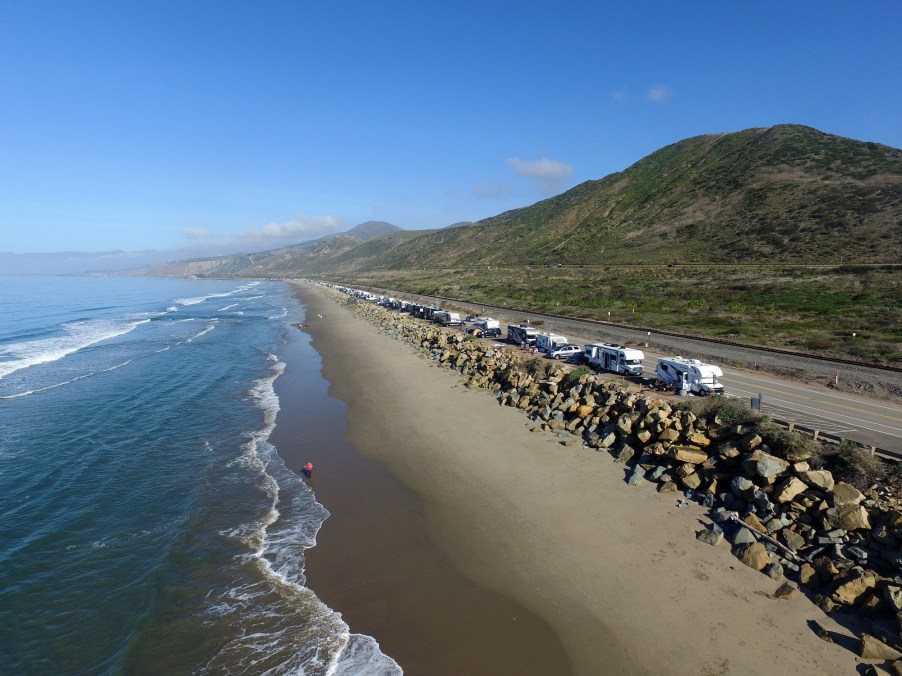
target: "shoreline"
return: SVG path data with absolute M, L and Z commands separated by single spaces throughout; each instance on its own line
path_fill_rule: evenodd
M 406 345 L 380 333 L 311 286 L 294 285 L 311 318 L 324 307 L 325 320 L 308 320 L 308 329 L 324 362 L 323 373 L 332 383 L 330 393 L 348 403 L 347 438 L 364 456 L 380 461 L 424 502 L 426 532 L 466 577 L 526 607 L 550 625 L 570 659 L 574 673 L 853 673 L 856 661 L 852 653 L 816 638 L 807 621 L 833 622 L 808 601 L 782 602 L 767 597 L 777 584 L 740 564 L 728 553 L 695 541 L 701 509 L 677 509 L 674 497 L 627 487 L 621 469 L 609 458 L 588 449 L 561 446 L 549 435 L 529 432 L 529 420 L 514 409 L 500 406 L 489 392 L 463 389 L 455 375 L 416 358 Z M 311 587 L 319 594 L 316 567 L 319 545 L 309 552 Z M 349 611 L 346 617 L 353 631 L 365 631 L 355 626 Z M 406 666 L 387 644 L 383 650 Z
M 319 378 L 320 364 L 304 363 L 297 346 L 305 339 L 294 333 L 286 348 L 288 368 L 277 382 L 282 410 L 271 439 L 288 467 L 297 473 L 311 459 L 316 467 L 309 484 L 330 514 L 318 532 L 316 546 L 304 552 L 307 584 L 326 605 L 342 615 L 351 632 L 375 637 L 382 652 L 398 662 L 407 674 L 485 674 L 514 673 L 535 676 L 572 673 L 565 652 L 547 623 L 506 597 L 480 586 L 460 573 L 441 549 L 430 539 L 422 500 L 388 471 L 383 463 L 362 454 L 345 438 L 347 406 L 327 378 Z M 315 333 L 316 315 L 332 311 L 313 297 L 307 305 L 306 333 Z M 334 355 L 314 336 L 314 344 L 326 363 L 323 375 L 335 378 Z M 324 381 L 330 396 L 322 391 Z

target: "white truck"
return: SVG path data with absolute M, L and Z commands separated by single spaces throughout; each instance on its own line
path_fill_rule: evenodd
M 543 353 L 549 354 L 554 348 L 568 343 L 567 337 L 551 333 L 538 333 L 536 336 L 536 346 L 539 351 Z
M 507 334 L 507 340 L 511 343 L 522 346 L 525 344 L 530 347 L 534 347 L 536 343 L 537 330 L 531 326 L 525 325 L 508 325 Z
M 704 395 L 723 394 L 724 386 L 717 379 L 723 376 L 723 372 L 718 366 L 701 362 L 696 359 L 688 359 L 678 356 L 668 358 L 660 358 L 656 370 L 657 379 L 660 384 L 673 387 L 679 392 L 686 392 Z
M 433 313 L 433 320 L 437 323 L 443 326 L 458 326 L 462 324 L 461 318 L 459 313 L 440 310 Z
M 583 357 L 585 362 L 600 369 L 626 375 L 637 376 L 643 374 L 643 365 L 644 353 L 640 350 L 614 344 L 596 343 L 585 344 Z

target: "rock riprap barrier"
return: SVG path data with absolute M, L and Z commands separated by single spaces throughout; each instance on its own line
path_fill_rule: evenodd
M 889 660 L 902 649 L 902 499 L 875 486 L 863 492 L 848 483 L 837 481 L 829 470 L 812 468 L 813 444 L 787 444 L 775 449 L 767 444 L 757 424 L 723 424 L 717 415 L 698 416 L 686 407 L 605 380 L 588 371 L 533 356 L 507 346 L 500 346 L 332 291 L 336 299 L 392 337 L 406 342 L 424 357 L 441 366 L 458 371 L 466 387 L 494 390 L 501 404 L 523 410 L 540 429 L 556 435 L 562 443 L 609 453 L 624 467 L 629 485 L 651 482 L 660 493 L 677 492 L 710 508 L 711 525 L 697 534 L 700 541 L 716 546 L 726 543 L 740 562 L 784 583 L 773 596 L 788 599 L 798 595 L 797 584 L 827 613 L 853 610 L 870 630 L 862 635 L 861 654 Z

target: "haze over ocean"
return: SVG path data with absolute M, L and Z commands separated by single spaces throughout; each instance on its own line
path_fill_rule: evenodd
M 267 282 L 40 277 L 6 278 L 0 284 L 0 667 L 3 673 L 233 673 L 298 670 L 308 673 L 401 673 L 369 637 L 356 635 L 304 585 L 303 557 L 328 513 L 304 482 L 286 467 L 269 440 L 280 405 L 273 384 L 286 367 L 279 355 L 291 323 L 303 320 L 303 309 L 281 283 Z M 307 341 L 300 354 L 319 360 Z

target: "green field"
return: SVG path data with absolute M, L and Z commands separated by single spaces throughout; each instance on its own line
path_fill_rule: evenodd
M 902 265 L 851 266 L 815 266 L 701 265 L 668 267 L 656 266 L 531 266 L 370 272 L 356 277 L 328 276 L 331 280 L 350 285 L 369 286 L 446 297 L 525 310 L 601 320 L 748 343 L 865 360 L 881 364 L 902 365 Z

